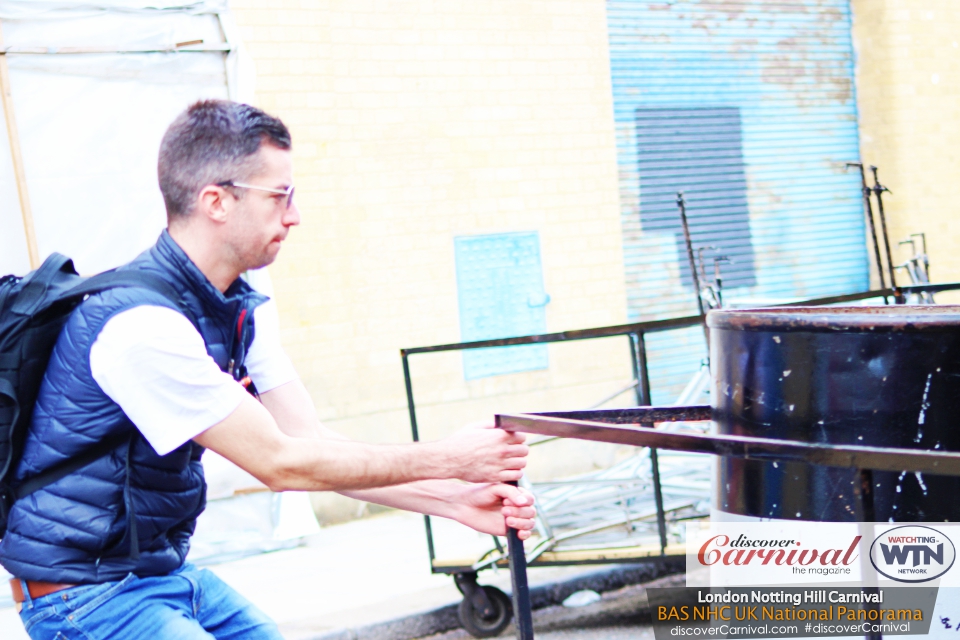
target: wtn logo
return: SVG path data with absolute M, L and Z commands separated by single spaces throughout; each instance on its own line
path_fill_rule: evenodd
M 870 560 L 879 573 L 893 580 L 904 582 L 923 582 L 935 579 L 948 571 L 953 564 L 956 554 L 954 546 L 950 540 L 939 531 L 928 527 L 916 525 L 907 525 L 889 530 L 876 538 L 871 547 Z
M 935 552 L 930 546 L 923 544 L 901 545 L 887 545 L 882 543 L 880 544 L 885 564 L 905 565 L 912 554 L 913 557 L 912 566 L 917 567 L 922 563 L 928 566 L 932 560 L 942 566 L 944 558 L 944 546 L 942 542 L 937 545 Z M 935 542 L 936 538 L 928 537 L 929 542 Z

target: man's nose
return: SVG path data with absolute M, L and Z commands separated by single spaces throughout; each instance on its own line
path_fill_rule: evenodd
M 301 218 L 299 210 L 296 204 L 292 202 L 290 207 L 286 211 L 283 217 L 282 221 L 285 226 L 295 226 L 300 224 Z

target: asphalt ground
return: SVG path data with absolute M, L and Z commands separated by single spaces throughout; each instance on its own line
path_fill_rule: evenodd
M 639 626 L 623 625 L 621 626 L 608 626 L 592 628 L 574 629 L 550 632 L 536 636 L 540 640 L 654 640 L 654 632 L 650 626 Z
M 656 579 L 645 584 L 629 585 L 615 590 L 603 592 L 598 602 L 580 607 L 566 607 L 560 604 L 533 610 L 534 632 L 537 640 L 653 640 L 654 636 L 650 621 L 646 591 L 650 587 L 678 587 L 684 585 L 685 577 L 681 573 Z M 462 628 L 422 637 L 418 640 L 468 640 L 474 638 Z M 504 638 L 516 638 L 516 629 L 512 623 L 499 637 Z

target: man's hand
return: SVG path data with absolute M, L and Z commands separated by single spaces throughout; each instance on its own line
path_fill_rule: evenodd
M 521 540 L 529 538 L 534 527 L 536 514 L 533 496 L 526 490 L 500 483 L 484 484 L 462 485 L 460 493 L 453 498 L 455 509 L 453 515 L 455 520 L 480 532 L 502 536 L 506 535 L 506 527 L 516 529 Z
M 525 435 L 495 428 L 491 425 L 473 425 L 461 429 L 452 435 L 431 445 L 438 449 L 438 459 L 446 461 L 452 467 L 444 477 L 458 478 L 472 483 L 499 483 L 519 480 L 523 475 L 522 471 L 526 464 L 529 448 L 524 443 Z

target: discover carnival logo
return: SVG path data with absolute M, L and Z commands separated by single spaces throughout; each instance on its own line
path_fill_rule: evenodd
M 881 575 L 899 582 L 914 583 L 924 582 L 936 579 L 949 571 L 956 558 L 956 550 L 951 540 L 941 532 L 930 527 L 914 525 L 905 525 L 888 530 L 876 538 L 871 546 L 869 557 L 874 567 Z
M 858 534 L 836 547 L 831 548 L 805 547 L 798 539 L 780 538 L 755 539 L 743 534 L 734 537 L 721 534 L 712 536 L 703 542 L 697 554 L 697 559 L 701 566 L 782 566 L 802 568 L 805 573 L 828 575 L 836 572 L 836 567 L 849 567 L 859 556 L 858 549 L 861 538 Z

